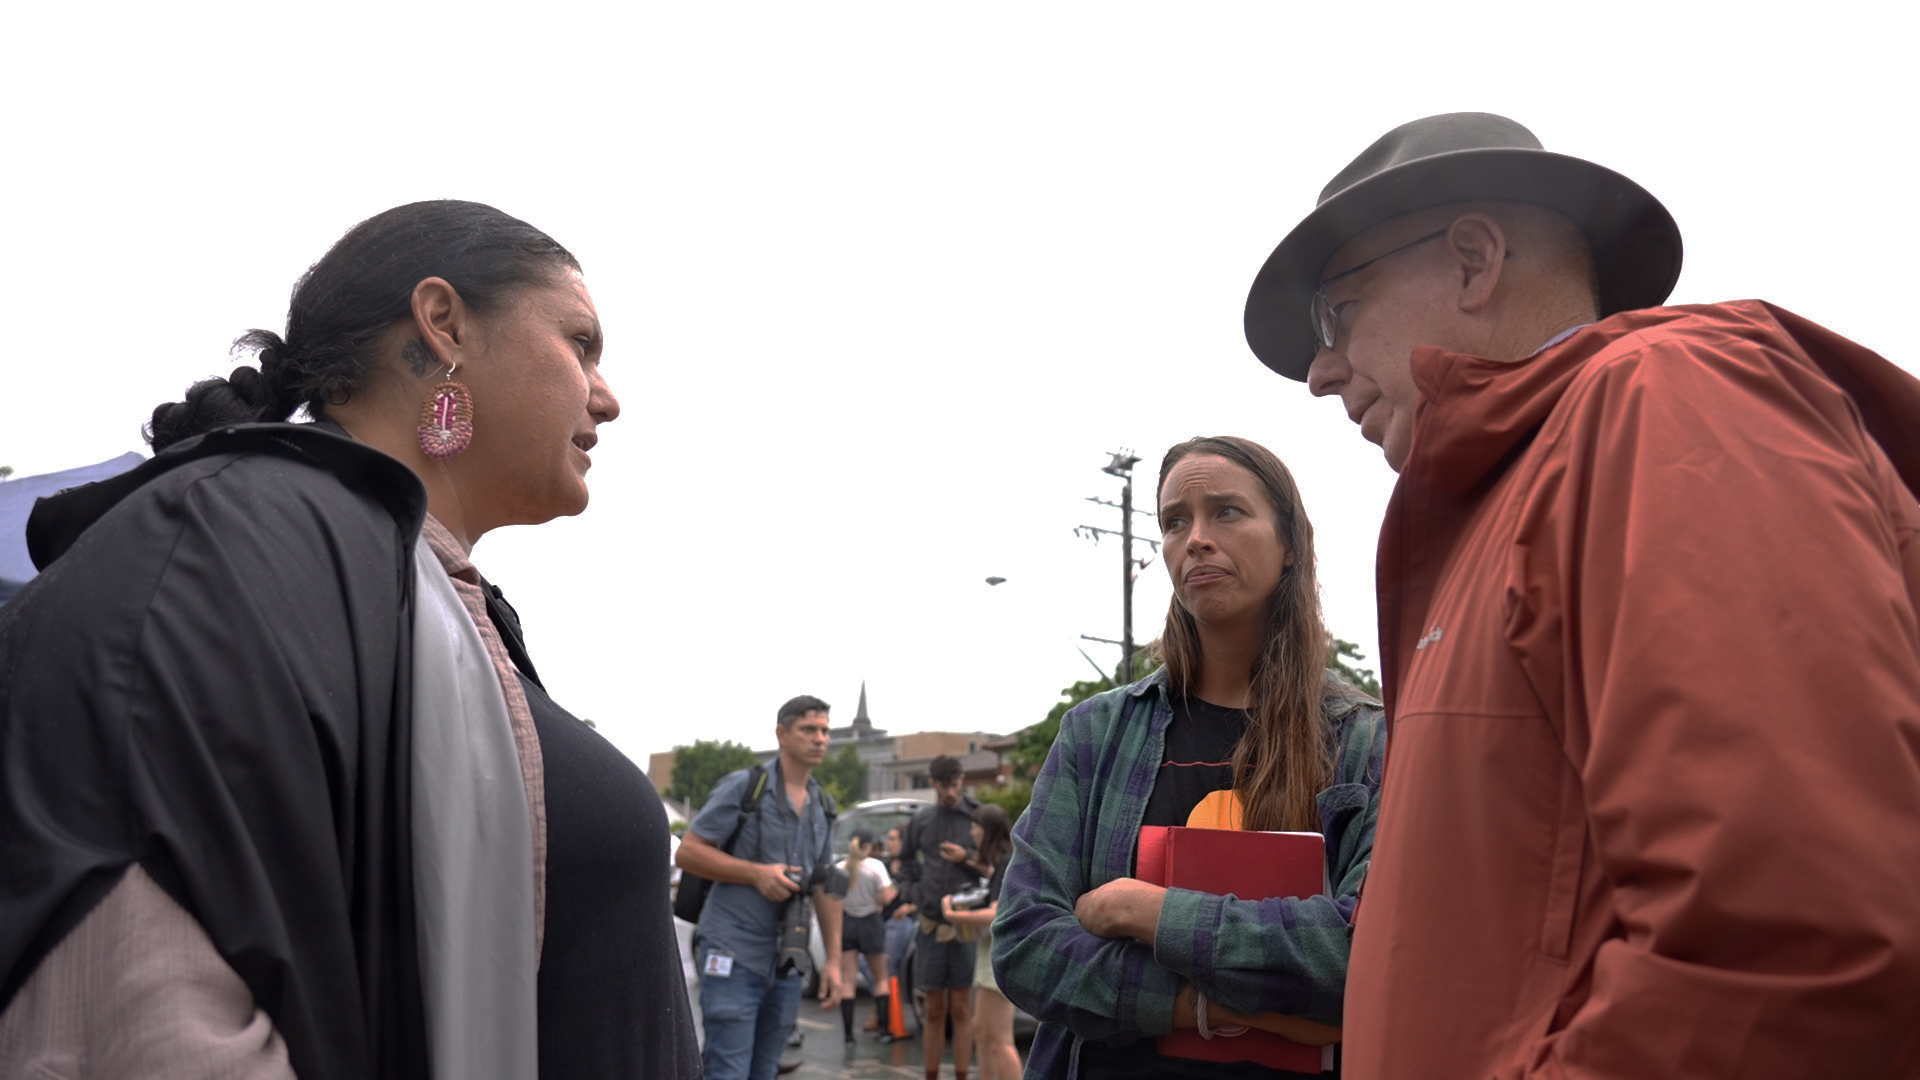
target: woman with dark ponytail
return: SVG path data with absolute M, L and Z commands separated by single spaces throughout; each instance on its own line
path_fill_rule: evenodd
M 1068 713 L 1034 785 L 1031 806 L 1013 830 L 1015 850 L 993 928 L 994 971 L 1005 996 L 1041 1019 L 1028 1066 L 1028 1076 L 1274 1079 L 1293 1075 L 1252 1061 L 1214 1062 L 1160 1054 L 1152 1037 L 1185 1027 L 1211 1039 L 1212 1028 L 1257 1027 L 1312 1046 L 1338 1042 L 1351 920 L 1370 858 L 1384 761 L 1385 736 L 1380 706 L 1326 670 L 1328 634 L 1320 619 L 1312 529 L 1289 471 L 1269 450 L 1246 439 L 1212 436 L 1175 445 L 1162 460 L 1157 491 L 1163 558 L 1175 591 L 1158 648 L 1165 665 L 1138 682 L 1091 698 Z M 1250 900 L 1152 884 L 1134 879 L 1143 825 L 1323 833 L 1330 892 L 1309 897 Z
M 239 339 L 258 359 L 155 409 L 147 430 L 157 456 L 133 472 L 40 502 L 29 525 L 29 548 L 42 572 L 0 612 L 0 1076 L 56 1074 L 85 1059 L 90 1074 L 345 1078 L 693 1077 L 700 1063 L 671 927 L 665 814 L 644 773 L 546 694 L 515 614 L 469 559 L 487 531 L 582 512 L 596 430 L 620 412 L 600 369 L 603 333 L 574 256 L 538 229 L 482 204 L 441 200 L 398 207 L 358 224 L 298 281 L 283 335 L 256 329 Z
M 968 864 L 987 880 L 987 891 L 981 906 L 955 910 L 952 894 L 941 898 L 943 919 L 957 926 L 973 927 L 977 933 L 973 1004 L 973 1027 L 981 1080 L 1020 1080 L 1022 1070 L 1014 1038 L 1014 1009 L 998 988 L 991 969 L 991 930 L 1012 852 L 1009 820 L 1003 807 L 985 802 L 974 809 L 971 836 L 975 856 Z

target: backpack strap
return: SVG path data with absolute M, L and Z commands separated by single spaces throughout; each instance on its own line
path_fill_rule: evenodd
M 746 783 L 747 793 L 742 802 L 740 817 L 721 849 L 726 854 L 733 855 L 733 848 L 746 822 L 748 814 L 757 813 L 766 788 L 767 770 L 763 765 L 755 764 L 749 771 Z

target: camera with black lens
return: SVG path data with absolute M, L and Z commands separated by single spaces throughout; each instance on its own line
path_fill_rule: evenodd
M 986 905 L 990 890 L 988 883 L 981 883 L 952 893 L 949 898 L 950 907 L 957 911 L 970 911 L 980 909 Z
M 776 974 L 782 976 L 793 974 L 807 975 L 813 969 L 809 946 L 813 917 L 811 903 L 807 893 L 805 876 L 799 868 L 788 867 L 782 872 L 798 891 L 781 906 L 779 948 L 776 964 Z

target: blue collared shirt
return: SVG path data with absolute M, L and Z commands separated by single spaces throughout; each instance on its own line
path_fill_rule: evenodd
M 788 797 L 777 757 L 768 767 L 766 782 L 757 813 L 747 814 L 731 854 L 749 862 L 798 866 L 810 883 L 816 867 L 831 867 L 834 857 L 832 836 L 818 782 L 809 777 L 805 812 L 796 814 Z M 780 905 L 768 901 L 752 886 L 717 881 L 708 896 L 699 924 L 702 945 L 732 956 L 734 966 L 772 977 L 778 950 Z M 719 848 L 742 819 L 749 770 L 739 770 L 722 778 L 689 829 Z

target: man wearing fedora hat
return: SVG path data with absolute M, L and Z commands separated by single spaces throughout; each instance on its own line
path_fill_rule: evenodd
M 1590 162 L 1549 152 L 1520 124 L 1489 114 L 1446 114 L 1390 131 L 1337 176 L 1259 272 L 1245 310 L 1247 340 L 1264 364 L 1341 404 L 1399 474 L 1378 553 L 1380 635 L 1391 735 L 1378 841 L 1358 914 L 1344 1009 L 1348 1078 L 1920 1076 L 1920 483 L 1920 383 L 1862 346 L 1759 300 L 1660 309 L 1679 276 L 1681 240 L 1670 214 L 1635 182 Z

